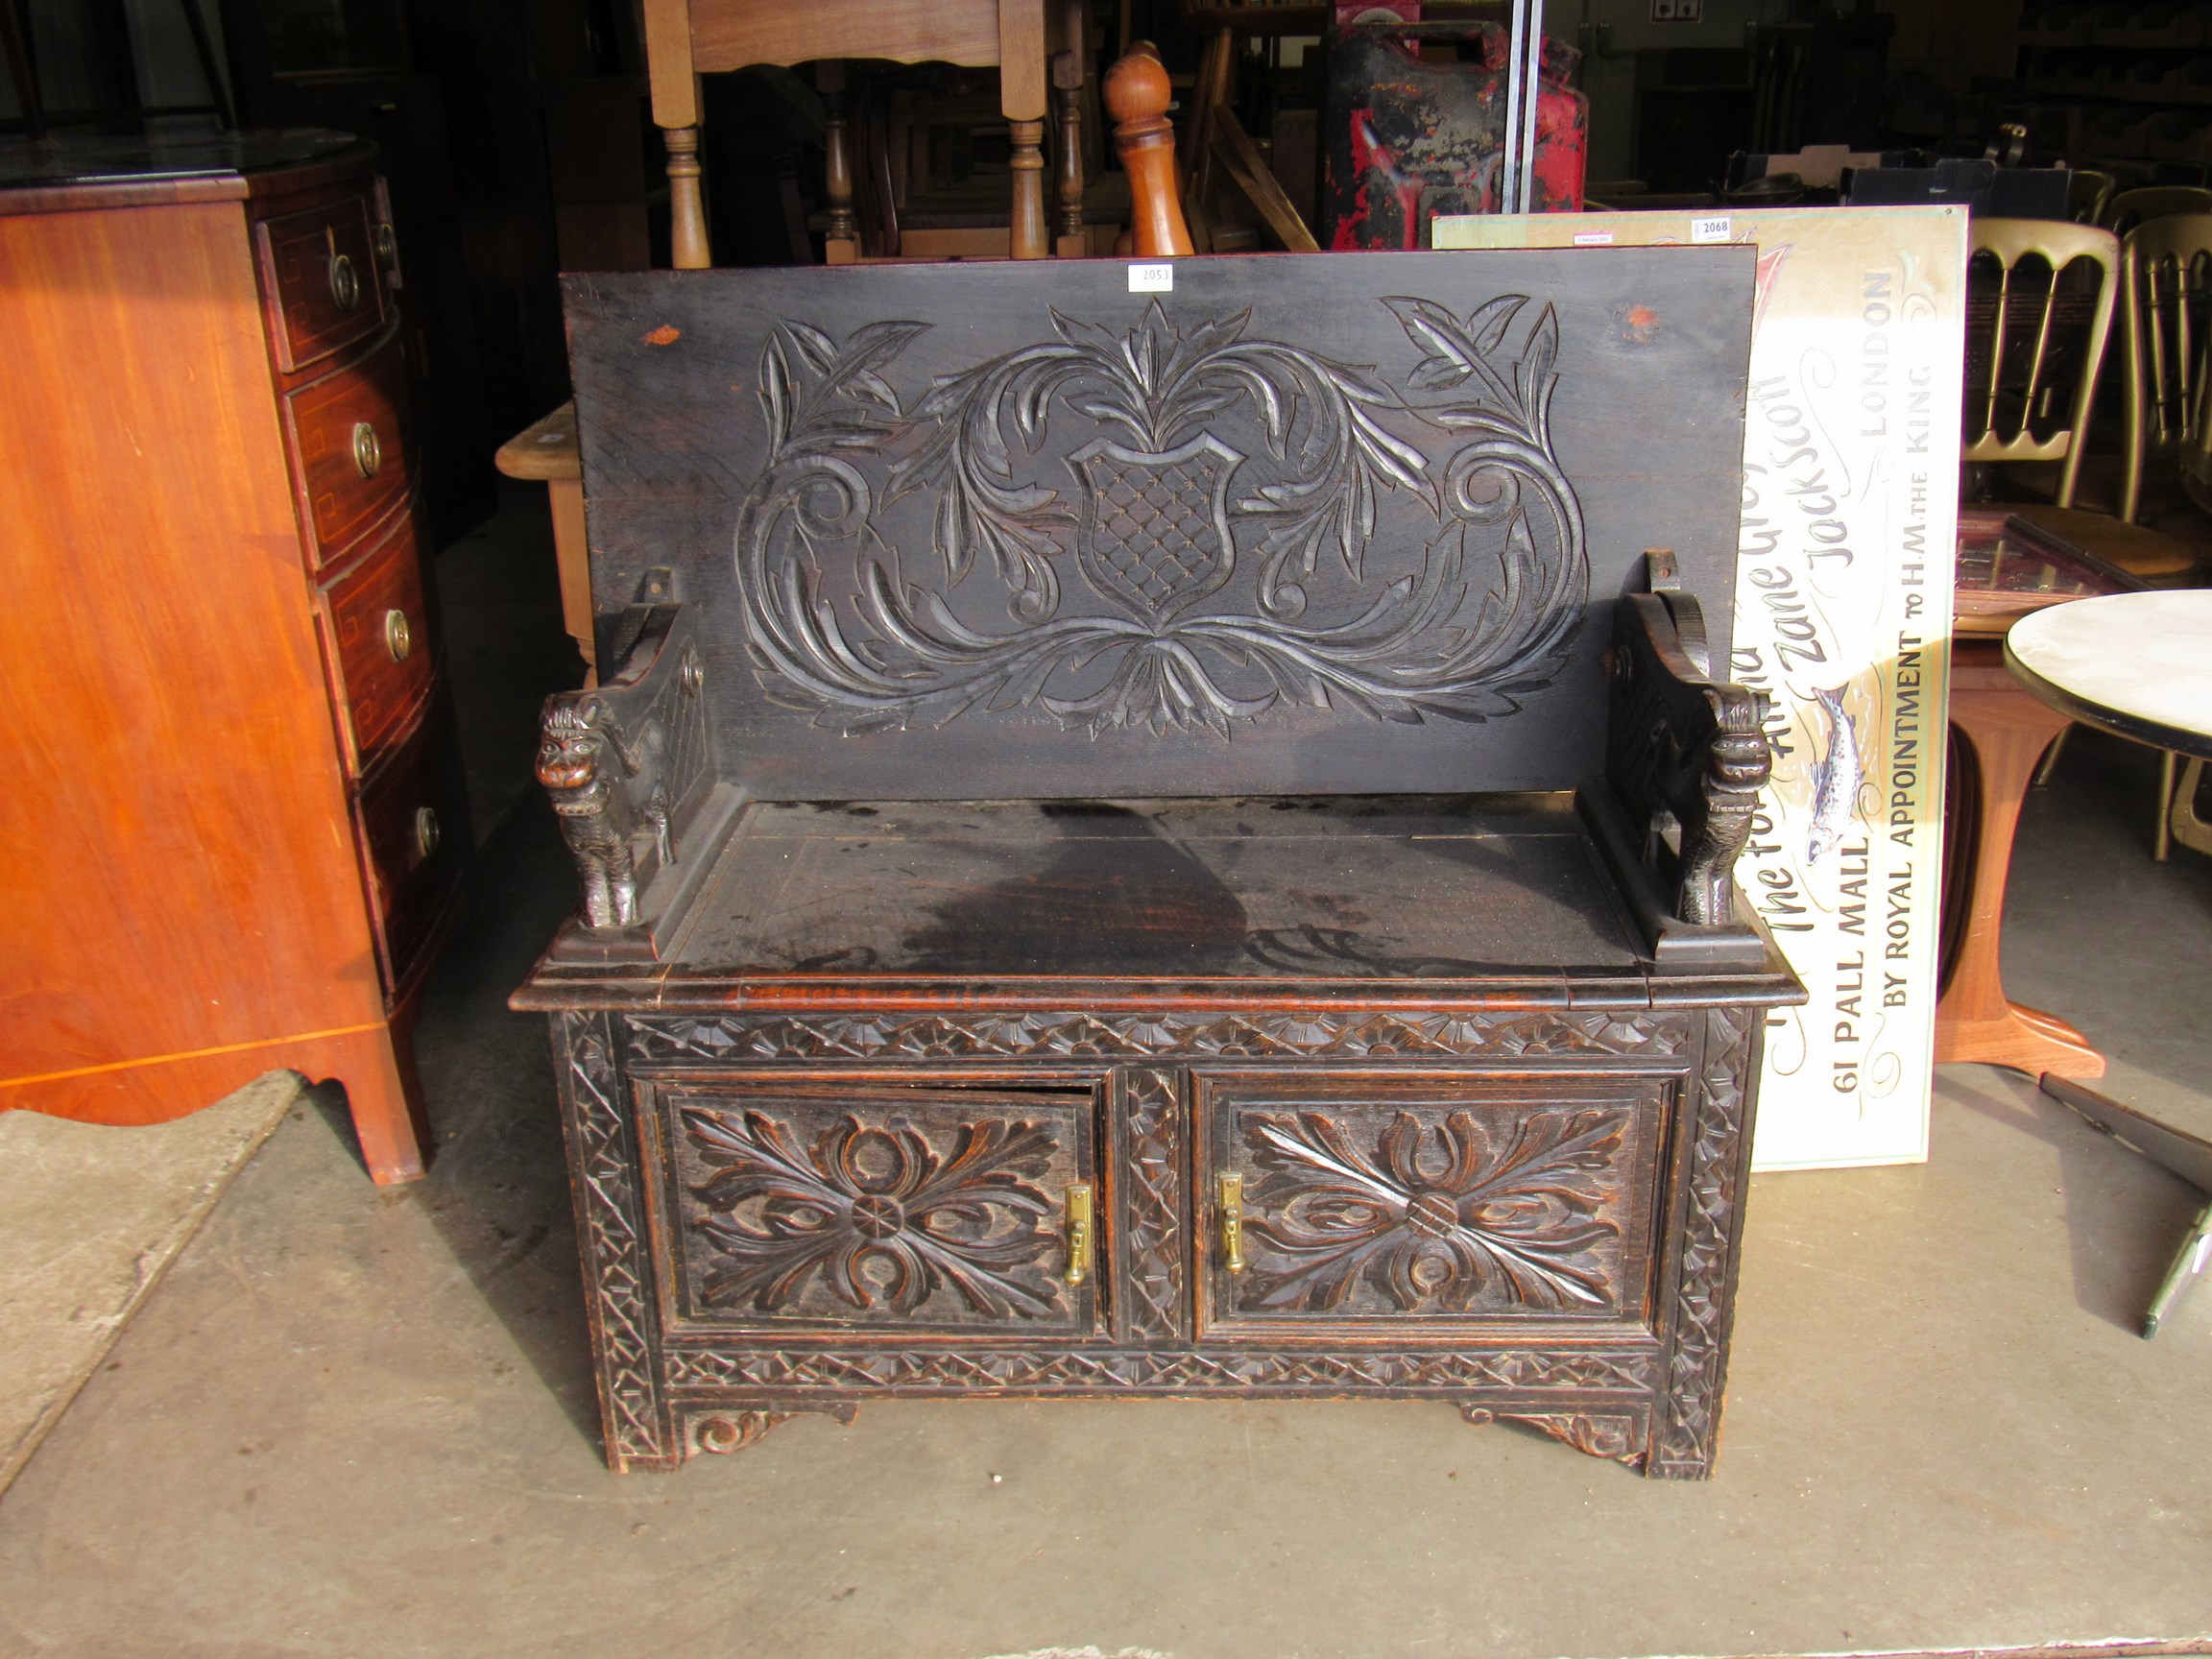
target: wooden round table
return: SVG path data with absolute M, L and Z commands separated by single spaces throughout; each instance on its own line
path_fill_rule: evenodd
M 2187 756 L 2212 759 L 2212 590 L 2188 589 L 2127 593 L 2084 599 L 2022 617 L 2007 637 L 2007 661 L 2027 690 L 2072 719 Z M 2212 1194 L 2212 1144 L 2121 1105 L 2078 1084 L 2046 1072 L 2041 1087 L 2136 1151 Z M 2153 1336 L 2183 1288 L 2212 1262 L 2212 1202 L 2208 1202 L 2190 1231 L 2144 1321 L 2143 1334 Z

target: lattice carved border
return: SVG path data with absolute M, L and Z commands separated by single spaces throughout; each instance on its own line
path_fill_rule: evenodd
M 1647 1351 L 1511 1351 L 1482 1355 L 1453 1351 L 1226 1352 L 1074 1350 L 733 1349 L 671 1347 L 666 1358 L 670 1386 L 680 1391 L 877 1392 L 891 1390 L 956 1394 L 1018 1392 L 1038 1395 L 1301 1391 L 1323 1387 L 1339 1392 L 1386 1394 L 1446 1390 L 1650 1392 L 1659 1378 L 1659 1357 Z
M 1691 1025 L 1683 1015 L 1615 1011 L 1535 1010 L 1507 1013 L 1378 1014 L 1368 1009 L 1321 1010 L 1282 1013 L 1162 1012 L 1119 1015 L 1067 1011 L 947 1015 L 887 1013 L 628 1017 L 630 1062 L 644 1065 L 852 1058 L 871 1061 L 954 1058 L 1113 1059 L 1152 1057 L 1378 1060 L 1440 1058 L 1671 1057 L 1688 1046 Z
M 1750 1074 L 1758 1057 L 1759 1009 L 1717 1007 L 1707 1010 L 1696 1112 L 1687 1182 L 1687 1200 L 1666 1390 L 1647 1473 L 1659 1478 L 1700 1479 L 1710 1476 L 1721 1408 L 1735 1278 L 1735 1254 L 1745 1177 Z
M 1176 1341 L 1188 1337 L 1190 1317 L 1188 1296 L 1185 1185 L 1186 1137 L 1181 1096 L 1182 1073 L 1173 1070 L 1127 1069 L 1116 1072 L 1114 1166 L 1118 1189 L 1120 1262 L 1117 1278 L 1116 1331 L 1123 1342 Z
M 660 1380 L 650 1262 L 633 1127 L 622 1106 L 622 1089 L 611 1015 L 571 1013 L 555 1017 L 553 1039 L 576 1207 L 587 1304 L 597 1369 L 608 1463 L 618 1472 L 634 1466 L 673 1467 L 683 1459 Z

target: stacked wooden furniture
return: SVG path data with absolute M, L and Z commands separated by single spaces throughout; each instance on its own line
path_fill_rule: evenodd
M 1000 109 L 1010 126 L 1010 197 L 1006 230 L 903 249 L 908 257 L 940 258 L 954 254 L 1025 258 L 1087 254 L 1080 108 L 1086 72 L 1084 0 L 817 0 L 797 7 L 765 6 L 755 0 L 643 0 L 653 114 L 668 147 L 673 264 L 680 269 L 706 268 L 710 262 L 699 159 L 699 75 L 760 65 L 816 64 L 826 113 L 827 263 L 851 264 L 861 257 L 847 64 L 853 58 L 998 68 Z M 1052 226 L 1046 219 L 1045 133 L 1057 96 L 1060 132 Z
M 585 901 L 514 1000 L 550 1014 L 611 1464 L 657 1468 L 750 1444 L 782 1415 L 891 1397 L 1414 1396 L 1521 1421 L 1663 1478 L 1708 1473 L 1719 1429 L 1761 1040 L 1768 1008 L 1802 996 L 1730 879 L 1769 759 L 1757 698 L 1714 679 L 1731 619 L 1753 251 L 1719 249 L 1183 259 L 1156 294 L 1118 260 L 669 273 L 566 278 L 602 685 L 549 702 L 540 764 L 578 862 Z
M 0 796 L 1 1104 L 115 1124 L 156 1121 L 198 1109 L 273 1067 L 344 1080 L 369 1169 L 385 1183 L 420 1176 L 429 1142 L 407 1040 L 418 989 L 450 914 L 470 843 L 421 543 L 388 266 L 397 253 L 376 204 L 373 149 L 338 134 L 292 132 L 146 146 L 99 139 L 0 152 L 0 563 L 12 600 L 0 616 L 0 674 L 19 713 L 6 744 L 12 782 Z

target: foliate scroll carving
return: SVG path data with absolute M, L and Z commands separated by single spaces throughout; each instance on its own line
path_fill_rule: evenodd
M 670 1348 L 666 1360 L 673 1388 L 773 1391 L 878 1391 L 895 1389 L 950 1394 L 1015 1390 L 1039 1395 L 1173 1391 L 1251 1393 L 1310 1389 L 1385 1394 L 1455 1389 L 1510 1391 L 1588 1390 L 1647 1393 L 1657 1380 L 1658 1362 L 1649 1352 L 1589 1350 L 1480 1354 L 1444 1350 L 1318 1352 L 1216 1352 L 1056 1349 L 998 1350 L 793 1349 L 740 1350 L 686 1346 Z
M 685 1444 L 709 1455 L 727 1455 L 743 1451 L 758 1443 L 770 1431 L 803 1413 L 797 1410 L 774 1410 L 762 1408 L 739 1408 L 694 1413 L 688 1417 Z M 848 1402 L 808 1407 L 807 1411 L 830 1416 L 842 1425 L 850 1425 L 856 1416 L 857 1407 Z
M 1238 1312 L 1466 1314 L 1496 1309 L 1610 1312 L 1618 1308 L 1628 1107 L 1533 1109 L 1509 1121 L 1480 1122 L 1465 1108 L 1423 1116 L 1400 1109 L 1377 1132 L 1374 1114 L 1236 1110 L 1233 1128 L 1262 1174 L 1248 1193 L 1251 1264 L 1231 1288 Z
M 1702 1478 L 1710 1473 L 1724 1384 L 1725 1357 L 1734 1288 L 1733 1251 L 1740 1221 L 1743 1169 L 1744 1111 L 1759 1010 L 1716 1007 L 1706 1012 L 1705 1045 L 1688 1178 L 1688 1201 L 1672 1314 L 1672 1341 L 1664 1401 L 1648 1472 L 1661 1477 Z
M 1186 1147 L 1177 1071 L 1132 1069 L 1119 1074 L 1118 1158 L 1124 1254 L 1119 1281 L 1118 1333 L 1125 1341 L 1172 1340 L 1187 1334 L 1189 1320 L 1186 1282 L 1185 1171 Z
M 655 1318 L 635 1143 L 620 1099 L 621 1086 L 608 1015 L 568 1014 L 557 1019 L 557 1057 L 561 1065 L 565 1116 L 580 1224 L 588 1306 L 593 1336 L 609 1459 L 618 1469 L 635 1460 L 659 1465 L 674 1457 L 655 1353 Z
M 674 607 L 631 613 L 652 625 L 632 656 L 636 665 L 600 689 L 559 694 L 548 700 L 542 717 L 536 777 L 548 793 L 580 873 L 587 926 L 600 929 L 634 926 L 639 921 L 638 895 L 643 882 L 681 856 L 680 832 L 691 807 L 712 781 L 713 768 L 703 663 Z
M 1589 585 L 1579 507 L 1552 451 L 1549 423 L 1558 336 L 1552 310 L 1503 295 L 1463 319 L 1422 298 L 1382 299 L 1419 355 L 1393 375 L 1249 334 L 1251 314 L 1172 321 L 1159 302 L 1121 329 L 1053 313 L 1054 336 L 902 392 L 893 383 L 899 360 L 927 325 L 876 322 L 839 341 L 791 319 L 772 329 L 757 376 L 769 450 L 737 524 L 736 554 L 752 663 L 769 696 L 848 732 L 1016 712 L 1086 727 L 1210 728 L 1223 736 L 1281 704 L 1345 709 L 1398 722 L 1508 715 L 1558 672 L 1580 623 Z M 964 583 L 995 581 L 1009 626 L 984 622 Z M 926 582 L 920 549 L 926 540 L 940 568 Z M 825 582 L 830 560 L 850 563 L 851 578 Z
M 879 1313 L 941 1324 L 1022 1321 L 1064 1315 L 1063 1287 L 1050 1271 L 1061 1245 L 1047 1219 L 1053 1204 L 1041 1183 L 1054 1165 L 1072 1174 L 1066 1136 L 1046 1123 L 997 1117 L 922 1128 L 903 1120 L 866 1124 L 851 1111 L 832 1115 L 803 1147 L 791 1116 L 685 1105 L 677 1111 L 693 1172 L 685 1226 L 694 1291 L 705 1308 L 835 1322 Z
M 1493 1411 L 1475 1405 L 1462 1407 L 1466 1420 L 1479 1425 L 1502 1420 L 1525 1424 L 1591 1455 L 1640 1467 L 1645 1460 L 1647 1430 L 1642 1413 L 1605 1413 Z
M 691 1427 L 698 1450 L 711 1454 L 726 1455 L 744 1450 L 756 1444 L 773 1429 L 790 1418 L 794 1413 L 763 1410 L 744 1410 L 698 1417 Z
M 1710 682 L 1683 650 L 1684 633 L 1702 638 L 1702 624 L 1694 600 L 1685 595 L 1642 594 L 1624 604 L 1615 640 L 1607 775 L 1644 841 L 1643 859 L 1669 884 L 1676 917 L 1692 925 L 1723 925 L 1734 921 L 1733 866 L 1746 842 L 1758 797 L 1770 773 L 1771 754 L 1764 733 L 1762 698 L 1742 686 Z
M 1686 1017 L 1619 1010 L 1379 1015 L 1369 1011 L 1327 1009 L 1285 1014 L 1177 1012 L 1108 1015 L 1063 1011 L 990 1014 L 714 1015 L 629 1017 L 630 1056 L 638 1064 L 782 1059 L 923 1060 L 945 1057 L 1099 1059 L 1158 1057 L 1392 1059 L 1436 1057 L 1671 1056 L 1686 1046 Z

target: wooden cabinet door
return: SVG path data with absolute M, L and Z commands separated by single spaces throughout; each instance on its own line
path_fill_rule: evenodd
M 1274 1081 L 1261 1074 L 1198 1079 L 1201 1336 L 1332 1336 L 1359 1326 L 1439 1334 L 1503 1333 L 1545 1321 L 1575 1327 L 1647 1325 L 1649 1312 L 1656 1158 L 1674 1081 L 1650 1075 L 1559 1074 L 1430 1079 L 1391 1077 Z M 1232 1267 L 1224 1177 L 1241 1192 L 1241 1265 Z
M 1094 1094 L 1089 1090 L 995 1091 L 907 1087 L 881 1082 L 832 1088 L 660 1085 L 654 1122 L 662 1141 L 677 1322 L 697 1328 L 1026 1336 L 1092 1334 L 1095 1325 L 1100 1250 L 1094 1150 Z

